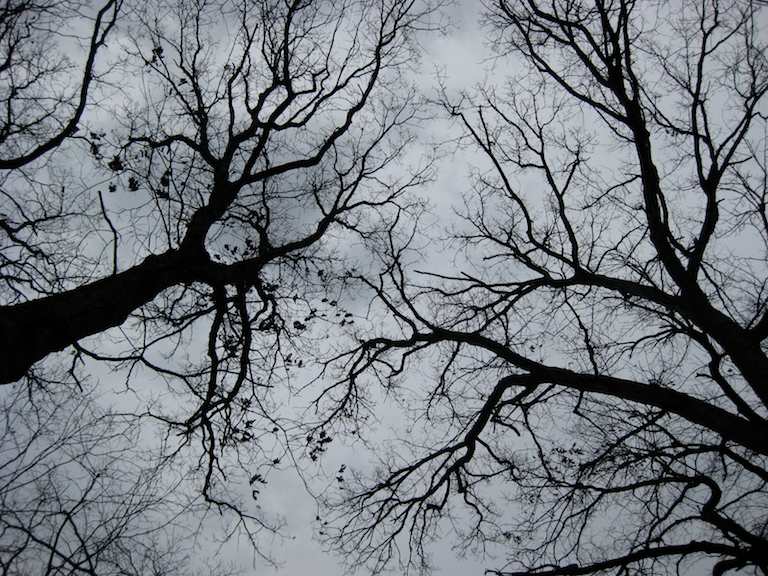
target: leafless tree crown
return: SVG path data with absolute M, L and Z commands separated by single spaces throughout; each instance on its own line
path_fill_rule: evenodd
M 408 81 L 417 32 L 434 26 L 432 2 L 329 0 L 71 1 L 9 0 L 0 7 L 0 374 L 5 420 L 0 449 L 10 459 L 0 467 L 0 565 L 3 574 L 167 574 L 185 571 L 180 552 L 199 534 L 188 527 L 214 510 L 231 522 L 225 534 L 250 538 L 257 552 L 267 556 L 256 536 L 261 531 L 277 532 L 280 522 L 258 506 L 270 471 L 278 468 L 303 423 L 286 420 L 281 407 L 292 393 L 290 373 L 302 370 L 305 356 L 317 347 L 315 326 L 337 325 L 338 295 L 348 281 L 350 262 L 343 258 L 341 238 L 362 246 L 406 215 L 422 209 L 406 193 L 429 178 L 428 162 L 406 173 L 395 169 L 419 121 L 417 98 Z
M 459 128 L 458 151 L 479 154 L 475 183 L 450 237 L 456 254 L 453 272 L 409 265 L 402 245 L 393 241 L 388 269 L 367 279 L 378 313 L 392 320 L 338 359 L 347 376 L 333 387 L 327 408 L 333 417 L 364 407 L 376 382 L 383 383 L 413 421 L 403 442 L 333 503 L 340 522 L 331 542 L 377 569 L 396 559 L 415 568 L 429 565 L 425 543 L 452 531 L 465 550 L 484 551 L 496 560 L 493 572 L 500 575 L 767 573 L 768 381 L 766 284 L 768 235 L 766 216 L 768 55 L 761 8 L 752 1 L 656 2 L 555 0 L 507 2 L 486 2 L 485 28 L 499 60 L 497 79 L 470 92 L 442 94 L 441 106 Z M 415 390 L 403 375 L 421 373 Z
M 429 544 L 450 534 L 462 552 L 486 554 L 497 576 L 531 575 L 725 573 L 768 574 L 768 265 L 768 52 L 762 1 L 502 0 L 484 3 L 483 29 L 496 54 L 493 81 L 457 94 L 443 88 L 427 109 L 412 83 L 419 33 L 439 27 L 439 0 L 162 0 L 158 2 L 7 0 L 0 11 L 0 418 L 0 568 L 3 574 L 165 575 L 187 571 L 216 511 L 227 537 L 247 539 L 268 560 L 259 535 L 280 533 L 280 520 L 262 507 L 276 468 L 313 466 L 338 434 L 370 450 L 375 466 L 342 466 L 324 503 L 320 535 L 352 562 L 373 570 L 430 568 Z M 417 197 L 438 164 L 415 160 L 409 149 L 428 114 L 453 122 L 455 153 L 477 158 L 472 187 L 463 192 L 444 247 L 424 262 L 430 230 L 420 228 L 426 205 Z M 366 425 L 379 419 L 396 433 L 384 439 Z

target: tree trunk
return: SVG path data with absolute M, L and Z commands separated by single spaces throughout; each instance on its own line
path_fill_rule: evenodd
M 0 307 L 0 341 L 5 359 L 0 365 L 0 383 L 10 383 L 19 380 L 31 366 L 51 353 L 59 351 L 85 337 L 99 333 L 122 324 L 133 311 L 152 300 L 164 290 L 174 285 L 192 280 L 190 261 L 179 251 L 171 250 L 162 254 L 150 256 L 139 264 L 125 271 L 62 293 L 15 305 Z

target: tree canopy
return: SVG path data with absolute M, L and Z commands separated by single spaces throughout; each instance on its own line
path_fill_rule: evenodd
M 486 81 L 475 87 L 420 89 L 419 39 L 443 28 L 443 3 L 407 0 L 170 0 L 152 3 L 10 0 L 0 13 L 0 375 L 4 418 L 0 450 L 0 563 L 4 574 L 173 574 L 200 566 L 194 543 L 205 539 L 216 511 L 223 541 L 242 536 L 268 561 L 263 534 L 280 534 L 280 520 L 260 507 L 274 471 L 287 465 L 316 474 L 333 439 L 341 438 L 358 457 L 334 473 L 320 500 L 320 537 L 359 570 L 429 570 L 433 543 L 448 538 L 461 553 L 482 556 L 491 573 L 501 575 L 768 573 L 768 293 L 768 60 L 763 3 L 750 0 L 643 2 L 628 0 L 501 0 L 483 3 L 482 29 L 493 52 Z M 428 227 L 433 180 L 448 161 L 472 158 L 471 184 L 455 199 L 452 220 Z M 433 153 L 423 154 L 426 133 L 449 130 Z
M 461 94 L 444 93 L 439 103 L 457 125 L 459 151 L 474 151 L 482 157 L 449 239 L 458 256 L 449 270 L 411 263 L 400 245 L 389 252 L 390 267 L 368 281 L 378 313 L 393 318 L 389 326 L 339 357 L 348 371 L 334 401 L 353 414 L 376 376 L 387 387 L 404 386 L 403 408 L 414 422 L 400 445 L 336 504 L 341 519 L 335 543 L 378 567 L 396 557 L 418 565 L 426 543 L 449 529 L 466 549 L 488 551 L 503 559 L 492 567 L 496 574 L 571 574 L 765 573 L 768 568 L 765 508 L 768 452 L 766 326 L 766 107 L 768 64 L 757 4 L 750 2 L 651 3 L 558 1 L 488 2 L 485 26 L 508 75 Z M 435 366 L 413 387 L 404 377 L 425 364 Z

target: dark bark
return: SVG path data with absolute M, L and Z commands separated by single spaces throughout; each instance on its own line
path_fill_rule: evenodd
M 639 561 L 674 556 L 686 556 L 699 553 L 728 555 L 732 554 L 740 557 L 758 556 L 753 550 L 744 551 L 732 546 L 715 542 L 697 541 L 692 541 L 685 544 L 653 547 L 633 552 L 623 556 L 604 561 L 581 565 L 575 564 L 561 567 L 557 566 L 542 570 L 536 570 L 535 574 L 539 576 L 573 576 L 593 574 L 599 571 L 603 571 L 617 568 L 622 569 Z M 499 576 L 527 576 L 533 573 L 529 570 L 512 572 L 502 571 L 493 572 Z
M 652 406 L 680 416 L 689 421 L 718 434 L 725 440 L 733 442 L 757 453 L 768 454 L 768 429 L 760 427 L 737 415 L 685 393 L 666 387 L 656 386 L 622 378 L 603 375 L 584 374 L 565 369 L 546 366 L 522 357 L 508 348 L 478 334 L 466 334 L 436 328 L 434 339 L 466 343 L 486 349 L 509 361 L 513 365 L 528 371 L 529 375 L 517 375 L 509 377 L 509 382 L 518 385 L 521 378 L 526 379 L 528 384 L 535 385 L 547 382 L 582 392 L 589 392 L 613 397 L 647 406 Z
M 733 320 L 713 306 L 696 281 L 695 273 L 689 274 L 675 253 L 669 242 L 671 233 L 661 214 L 659 199 L 664 197 L 658 172 L 652 156 L 650 135 L 644 125 L 643 116 L 638 104 L 619 91 L 619 96 L 624 98 L 627 111 L 627 123 L 632 130 L 641 172 L 643 194 L 650 238 L 658 255 L 666 270 L 679 288 L 682 305 L 678 307 L 678 311 L 693 320 L 705 333 L 716 341 L 731 358 L 763 405 L 768 407 L 768 358 L 761 348 L 759 339 L 753 337 Z M 699 251 L 704 251 L 703 241 L 698 244 Z
M 0 383 L 10 383 L 20 379 L 31 366 L 51 353 L 60 351 L 81 339 L 120 325 L 139 307 L 150 302 L 163 291 L 176 284 L 193 281 L 194 260 L 180 251 L 171 250 L 159 255 L 151 255 L 139 264 L 125 271 L 59 294 L 11 306 L 0 307 L 0 342 L 6 359 L 0 366 Z

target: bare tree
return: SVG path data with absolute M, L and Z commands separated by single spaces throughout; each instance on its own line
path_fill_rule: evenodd
M 279 413 L 290 391 L 288 374 L 302 368 L 305 354 L 334 321 L 338 295 L 349 280 L 348 243 L 360 246 L 421 207 L 405 194 L 430 176 L 428 163 L 403 171 L 404 152 L 419 121 L 417 98 L 408 78 L 416 47 L 415 32 L 431 27 L 436 2 L 316 0 L 108 1 L 97 9 L 86 2 L 19 2 L 7 2 L 1 15 L 3 51 L 3 125 L 0 142 L 0 347 L 0 382 L 40 403 L 37 396 L 92 385 L 94 374 L 109 368 L 116 375 L 103 379 L 99 395 L 134 428 L 154 431 L 159 464 L 187 470 L 179 495 L 193 486 L 203 499 L 201 510 L 217 509 L 258 546 L 256 532 L 277 529 L 258 508 L 259 494 L 296 432 Z M 27 450 L 21 442 L 7 472 L 26 487 L 28 503 L 41 494 L 41 505 L 8 504 L 0 541 L 6 573 L 153 573 L 150 564 L 127 568 L 152 532 L 131 540 L 132 527 L 162 515 L 157 488 L 148 477 L 114 486 L 89 462 L 96 448 L 84 442 L 70 464 L 77 477 L 70 490 L 37 452 L 57 451 L 68 436 L 49 432 L 47 445 L 30 456 L 31 484 L 18 475 Z M 119 441 L 105 432 L 102 449 L 119 451 Z M 131 460 L 115 458 L 115 476 Z M 63 80 L 75 69 L 76 89 Z M 82 532 L 84 523 L 94 528 L 88 538 Z M 10 499 L 11 483 L 1 494 Z M 95 508 L 101 518 L 88 520 Z
M 463 131 L 460 149 L 478 151 L 486 161 L 452 236 L 458 248 L 454 273 L 410 270 L 407 246 L 392 238 L 388 265 L 379 276 L 366 279 L 376 296 L 372 314 L 392 320 L 338 359 L 347 375 L 326 391 L 329 424 L 368 407 L 373 381 L 382 382 L 389 396 L 400 397 L 410 419 L 406 439 L 383 460 L 375 476 L 361 476 L 337 501 L 336 545 L 379 568 L 396 557 L 411 565 L 424 561 L 426 542 L 453 528 L 462 547 L 504 557 L 492 572 L 501 575 L 768 573 L 768 357 L 765 352 L 768 227 L 766 218 L 768 53 L 758 3 L 743 0 L 663 3 L 595 0 L 487 2 L 486 29 L 511 79 L 459 97 L 443 96 L 443 107 Z M 439 368 L 423 386 L 409 385 L 404 376 L 435 362 Z
M 12 276 L 5 281 L 14 296 L 2 310 L 4 347 L 10 352 L 2 376 L 4 383 L 19 379 L 37 361 L 84 338 L 122 324 L 130 314 L 168 288 L 200 282 L 218 286 L 252 285 L 267 263 L 293 257 L 317 243 L 332 224 L 345 223 L 345 217 L 363 205 L 382 206 L 399 188 L 391 187 L 374 199 L 353 195 L 391 160 L 397 149 L 381 152 L 394 130 L 412 118 L 411 101 L 390 92 L 391 101 L 365 132 L 353 122 L 370 103 L 379 79 L 403 64 L 406 34 L 421 14 L 408 3 L 389 3 L 366 10 L 355 4 L 335 6 L 324 2 L 260 3 L 204 3 L 162 6 L 174 14 L 137 28 L 144 44 L 131 47 L 132 77 L 144 78 L 144 101 L 126 112 L 126 139 L 102 146 L 103 136 L 96 130 L 86 137 L 95 156 L 114 174 L 131 173 L 122 183 L 129 190 L 151 192 L 155 211 L 147 216 L 161 233 L 135 240 L 154 253 L 116 273 L 117 261 L 113 261 L 113 274 L 35 299 L 16 285 L 33 281 Z M 207 249 L 220 228 L 241 223 L 240 235 L 256 234 L 231 262 L 213 260 Z M 317 216 L 300 230 L 283 229 L 280 237 L 272 238 L 273 218 L 287 219 L 290 201 Z M 216 63 L 217 33 L 232 34 L 230 46 L 219 46 L 227 61 Z M 60 284 L 60 275 L 38 268 L 35 283 Z M 301 190 L 279 190 L 297 184 L 291 178 L 310 183 Z M 281 213 L 273 216 L 270 199 L 278 199 Z M 129 238 L 124 240 L 130 253 L 137 249 Z M 345 137 L 357 145 L 346 148 Z
M 4 575 L 41 574 L 136 575 L 164 575 L 195 573 L 191 550 L 197 540 L 195 534 L 201 502 L 183 488 L 183 479 L 158 450 L 141 441 L 141 427 L 133 420 L 99 407 L 90 390 L 61 388 L 31 395 L 23 388 L 3 389 L 0 434 L 0 569 Z

